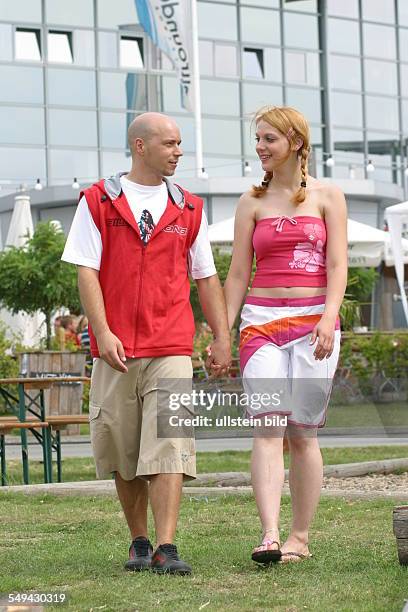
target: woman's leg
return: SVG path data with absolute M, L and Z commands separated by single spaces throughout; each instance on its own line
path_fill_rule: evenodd
M 284 428 L 280 428 L 280 432 L 277 428 L 270 436 L 254 436 L 251 463 L 251 472 L 252 484 L 262 527 L 263 536 L 271 540 L 279 542 L 279 519 L 281 495 L 284 479 L 283 444 Z M 273 545 L 272 548 L 278 548 L 278 545 Z
M 252 355 L 246 364 L 243 374 L 244 389 L 251 401 L 251 407 L 247 410 L 254 419 L 259 419 L 262 425 L 255 425 L 251 463 L 251 470 L 252 484 L 261 522 L 264 539 L 279 542 L 279 518 L 281 495 L 284 478 L 283 447 L 283 439 L 286 426 L 278 422 L 279 412 L 285 413 L 285 406 L 271 404 L 265 405 L 255 401 L 260 398 L 273 398 L 276 393 L 284 387 L 287 377 L 289 358 L 286 351 L 277 347 L 271 343 L 261 347 Z M 269 419 L 275 424 L 271 425 L 265 424 L 265 419 L 261 416 L 271 412 L 272 406 L 278 411 L 275 415 L 269 414 Z M 279 545 L 275 544 L 271 548 L 277 549 Z
M 308 554 L 309 529 L 318 504 L 322 485 L 323 469 L 323 463 L 317 437 L 306 434 L 293 434 L 289 436 L 290 459 L 289 482 L 291 494 L 292 512 L 292 524 L 289 536 L 281 548 L 283 554 L 290 551 L 302 554 Z

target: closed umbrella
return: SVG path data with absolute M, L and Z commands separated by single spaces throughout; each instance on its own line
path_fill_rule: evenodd
M 15 199 L 15 203 L 5 243 L 5 248 L 14 246 L 21 247 L 26 243 L 27 237 L 31 237 L 34 231 L 30 205 L 30 198 L 28 194 L 24 193 L 19 193 Z M 18 335 L 25 346 L 31 347 L 37 345 L 41 339 L 42 335 L 41 331 L 44 321 L 43 316 L 39 313 L 34 315 L 30 315 L 20 312 L 14 315 L 8 309 L 0 309 L 0 318 L 7 327 L 9 333 Z

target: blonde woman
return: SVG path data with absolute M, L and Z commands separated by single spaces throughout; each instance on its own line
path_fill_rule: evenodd
M 290 107 L 267 107 L 256 113 L 256 147 L 265 175 L 261 185 L 253 188 L 240 198 L 236 212 L 233 256 L 225 287 L 229 324 L 231 329 L 245 297 L 240 330 L 240 358 L 244 387 L 249 394 L 266 390 L 266 381 L 282 400 L 279 405 L 248 407 L 247 414 L 263 425 L 255 428 L 251 463 L 252 483 L 262 527 L 262 541 L 252 552 L 252 559 L 260 563 L 300 561 L 309 557 L 309 528 L 318 503 L 322 482 L 322 459 L 316 433 L 325 424 L 326 410 L 340 349 L 340 328 L 338 314 L 345 290 L 347 277 L 346 203 L 343 193 L 334 184 L 319 181 L 308 174 L 308 160 L 310 149 L 310 133 L 308 123 L 301 113 Z M 285 432 L 289 440 L 292 525 L 286 541 L 281 544 L 279 530 L 281 492 L 284 480 L 283 439 Z M 254 252 L 257 266 L 251 289 L 247 295 Z

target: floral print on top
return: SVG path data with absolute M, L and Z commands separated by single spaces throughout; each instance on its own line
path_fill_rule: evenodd
M 289 267 L 292 269 L 303 269 L 307 272 L 317 272 L 320 267 L 325 267 L 325 259 L 323 237 L 323 230 L 320 225 L 311 223 L 306 223 L 303 228 L 304 233 L 311 242 L 303 242 L 296 245 L 293 252 L 293 259 L 289 263 Z

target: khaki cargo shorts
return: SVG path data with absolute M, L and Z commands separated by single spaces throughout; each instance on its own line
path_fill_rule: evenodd
M 196 478 L 195 445 L 194 437 L 164 438 L 157 438 L 157 410 L 158 380 L 163 379 L 186 379 L 187 384 L 191 385 L 192 373 L 192 365 L 190 356 L 165 356 L 167 357 L 127 359 L 126 364 L 129 370 L 126 374 L 116 371 L 101 359 L 94 360 L 90 394 L 89 416 L 92 446 L 98 478 L 109 478 L 112 472 L 118 472 L 123 479 L 130 480 L 139 477 L 146 479 L 155 474 L 170 473 L 182 473 L 185 479 Z

